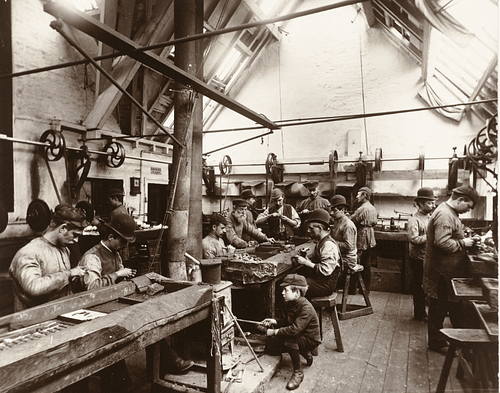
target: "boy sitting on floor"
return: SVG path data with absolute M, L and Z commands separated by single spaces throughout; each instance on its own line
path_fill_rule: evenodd
M 312 351 L 321 343 L 319 325 L 317 315 L 315 310 L 311 304 L 304 296 L 308 287 L 305 277 L 297 274 L 288 274 L 280 285 L 283 289 L 282 293 L 285 303 L 285 311 L 286 319 L 277 320 L 270 318 L 265 319 L 260 323 L 265 327 L 267 327 L 266 334 L 268 338 L 266 345 L 266 352 L 272 355 L 277 355 L 286 352 L 290 354 L 294 370 L 291 378 L 286 387 L 289 390 L 294 390 L 298 388 L 303 380 L 304 376 L 301 363 L 300 354 L 305 358 L 308 366 L 311 366 L 313 362 Z

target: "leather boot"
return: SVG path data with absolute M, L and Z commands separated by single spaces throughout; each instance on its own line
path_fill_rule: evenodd
M 167 368 L 168 372 L 172 374 L 181 374 L 188 371 L 194 364 L 195 363 L 191 360 L 185 360 L 179 357 L 175 359 L 175 360 L 171 366 Z
M 289 390 L 294 390 L 298 388 L 303 380 L 304 379 L 304 375 L 302 370 L 294 370 L 291 378 L 287 384 L 286 388 Z

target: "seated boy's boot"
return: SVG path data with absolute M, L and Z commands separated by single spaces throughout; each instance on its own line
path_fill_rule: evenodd
M 307 366 L 311 366 L 313 363 L 313 354 L 312 356 L 311 352 L 308 351 L 300 354 L 303 356 L 306 361 Z
M 175 360 L 170 367 L 167 368 L 167 371 L 172 374 L 181 374 L 188 371 L 194 364 L 195 363 L 191 360 L 185 360 L 179 357 L 175 359 Z
M 302 370 L 294 370 L 291 378 L 285 387 L 289 390 L 293 390 L 297 389 L 300 385 L 304 378 L 304 375 Z

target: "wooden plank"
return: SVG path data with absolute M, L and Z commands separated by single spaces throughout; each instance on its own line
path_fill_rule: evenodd
M 388 298 L 386 295 L 382 302 L 377 302 L 378 311 L 376 316 L 373 315 L 361 317 L 366 318 L 366 322 L 359 334 L 355 351 L 351 353 L 346 365 L 345 370 L 338 383 L 337 391 L 344 393 L 355 393 L 363 391 L 362 387 L 364 376 L 368 372 L 368 368 L 374 367 L 369 361 L 371 354 L 374 349 L 375 342 L 377 334 L 382 322 L 380 316 L 387 307 Z
M 0 361 L 0 391 L 8 391 L 20 384 L 32 383 L 46 378 L 47 374 L 58 374 L 84 361 L 121 347 L 138 338 L 151 330 L 158 330 L 165 334 L 169 329 L 168 325 L 199 309 L 207 308 L 211 301 L 212 293 L 212 286 L 191 286 L 174 293 L 166 294 L 140 304 L 135 305 L 100 318 L 74 326 L 32 342 L 28 345 L 21 345 L 5 352 Z
M 0 332 L 8 330 L 16 329 L 53 319 L 60 315 L 77 309 L 90 307 L 122 297 L 127 296 L 135 292 L 136 284 L 127 281 L 111 286 L 92 291 L 75 294 L 38 306 L 34 307 L 12 314 L 0 318 Z

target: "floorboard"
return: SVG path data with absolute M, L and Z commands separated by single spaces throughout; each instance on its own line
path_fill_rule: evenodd
M 441 354 L 427 350 L 427 324 L 413 319 L 413 305 L 411 295 L 381 292 L 372 292 L 370 298 L 374 310 L 373 314 L 340 321 L 344 352 L 337 352 L 334 333 L 328 313 L 323 313 L 323 342 L 319 348 L 319 356 L 315 357 L 312 367 L 307 367 L 303 359 L 305 380 L 295 392 L 300 393 L 431 393 L 435 392 L 445 357 Z M 264 388 L 265 393 L 282 393 L 286 391 L 285 387 L 292 373 L 292 365 L 289 356 L 284 354 L 280 368 Z M 131 391 L 135 393 L 149 393 L 148 385 L 138 380 L 144 378 L 143 355 L 139 354 L 135 357 L 130 357 L 127 361 L 134 385 Z M 467 392 L 466 386 L 456 378 L 457 359 L 455 358 L 446 387 L 446 393 L 458 393 Z M 349 303 L 364 304 L 361 295 L 349 296 Z M 451 327 L 448 318 L 445 322 L 445 327 Z

